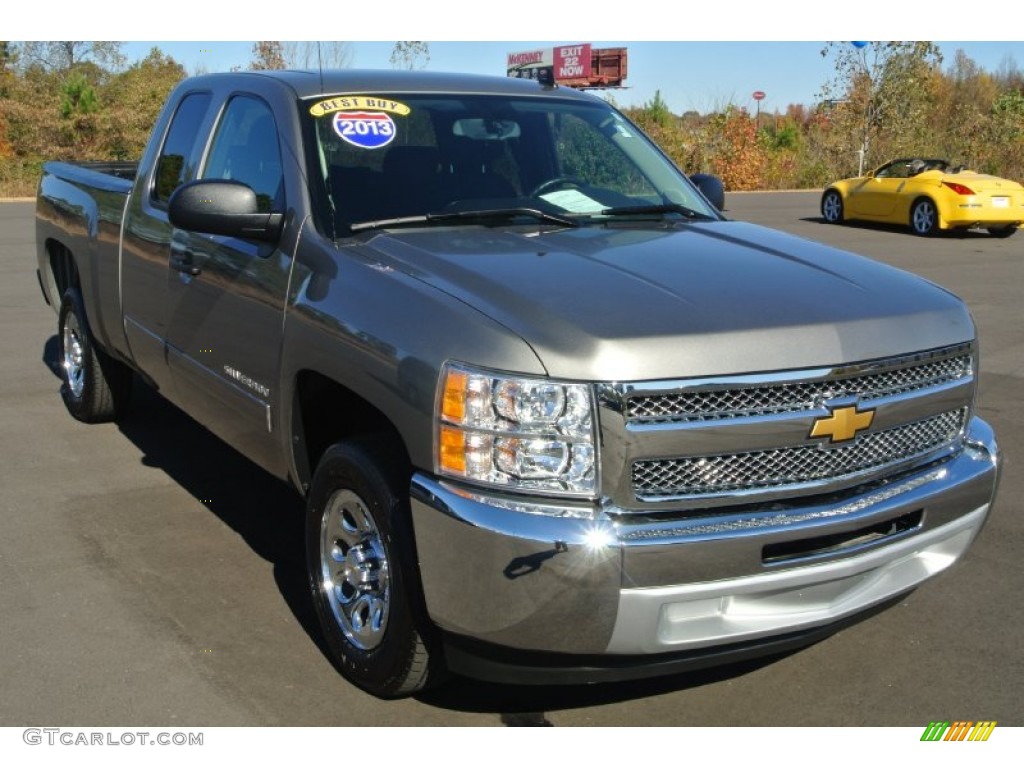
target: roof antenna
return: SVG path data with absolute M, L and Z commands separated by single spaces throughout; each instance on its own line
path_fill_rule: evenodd
M 324 87 L 323 70 L 321 48 L 321 41 L 317 41 L 318 65 L 320 80 L 320 89 L 321 93 L 324 93 Z

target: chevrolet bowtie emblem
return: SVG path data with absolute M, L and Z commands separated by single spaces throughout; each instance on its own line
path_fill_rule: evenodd
M 816 419 L 809 437 L 828 437 L 830 443 L 834 443 L 852 440 L 858 432 L 868 428 L 872 423 L 875 412 L 874 410 L 858 411 L 855 405 L 832 409 L 829 416 Z

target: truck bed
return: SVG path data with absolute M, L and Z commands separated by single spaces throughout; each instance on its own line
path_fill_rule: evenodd
M 44 164 L 44 173 L 80 185 L 111 191 L 129 193 L 137 172 L 138 162 L 69 162 L 57 161 Z

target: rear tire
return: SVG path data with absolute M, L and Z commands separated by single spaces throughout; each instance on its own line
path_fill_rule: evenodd
M 911 209 L 910 220 L 910 225 L 915 234 L 922 236 L 933 236 L 939 233 L 939 215 L 936 205 L 931 199 L 921 198 L 915 202 Z
M 377 436 L 338 443 L 328 448 L 316 469 L 307 500 L 306 527 L 307 571 L 312 597 L 332 662 L 349 681 L 380 698 L 399 698 L 421 691 L 439 679 L 442 666 L 435 645 L 436 632 L 426 614 L 415 553 L 409 508 L 407 461 L 391 440 Z
M 127 366 L 113 359 L 96 346 L 84 310 L 84 304 L 79 290 L 73 286 L 65 292 L 60 308 L 58 329 L 59 359 L 62 378 L 61 397 L 72 416 L 81 422 L 94 423 L 112 421 L 122 413 L 130 398 L 133 375 Z
M 1015 224 L 1003 227 L 991 227 L 987 228 L 989 235 L 999 238 L 1006 238 L 1011 236 L 1017 231 L 1018 227 Z

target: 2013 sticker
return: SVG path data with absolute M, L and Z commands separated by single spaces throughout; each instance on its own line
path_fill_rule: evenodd
M 395 125 L 390 115 L 385 112 L 350 112 L 338 111 L 333 118 L 333 127 L 338 136 L 344 141 L 354 146 L 366 149 L 375 149 L 383 147 L 390 143 L 395 137 Z

